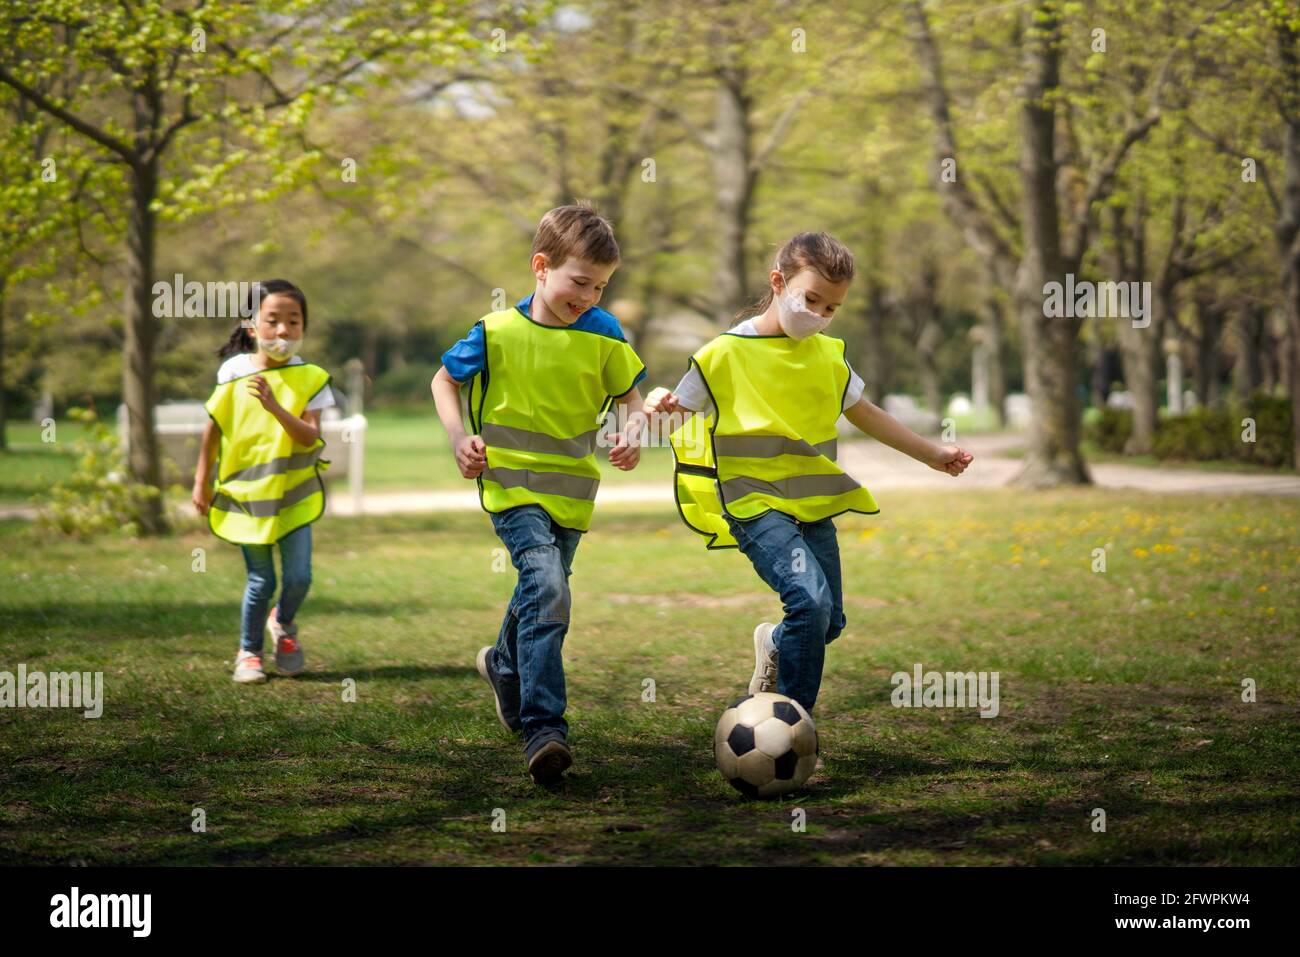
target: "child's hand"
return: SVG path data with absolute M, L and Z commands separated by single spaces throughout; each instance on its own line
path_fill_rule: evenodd
M 683 410 L 675 394 L 665 387 L 657 387 L 648 394 L 643 405 L 643 412 L 648 416 L 658 413 L 665 413 L 670 414 Z
M 192 494 L 192 503 L 199 515 L 206 516 L 211 502 L 214 496 L 214 489 L 209 483 L 197 484 L 193 485 Z
M 621 470 L 628 471 L 636 467 L 639 461 L 640 453 L 640 445 L 629 443 L 627 436 L 621 433 L 617 437 L 615 445 L 610 449 L 609 456 L 610 463 Z
M 280 407 L 273 391 L 263 376 L 256 375 L 251 378 L 249 385 L 249 392 L 258 398 L 264 409 L 272 413 Z
M 480 477 L 486 467 L 486 446 L 480 435 L 469 435 L 461 439 L 457 444 L 455 451 L 458 466 L 463 476 L 468 479 Z
M 973 455 L 954 445 L 938 446 L 940 451 L 936 458 L 928 463 L 933 468 L 954 476 L 960 475 L 973 460 Z

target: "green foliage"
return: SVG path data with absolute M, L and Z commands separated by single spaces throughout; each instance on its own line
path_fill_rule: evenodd
M 1084 423 L 1084 436 L 1104 451 L 1118 453 L 1122 453 L 1126 442 L 1132 431 L 1133 418 L 1132 411 L 1107 407 L 1096 411 L 1096 415 Z
M 1280 467 L 1288 465 L 1292 439 L 1290 401 L 1258 392 L 1248 402 L 1230 401 L 1222 407 L 1198 407 L 1183 415 L 1167 418 L 1160 423 L 1154 441 L 1153 451 L 1159 458 L 1197 460 L 1215 459 L 1240 461 L 1269 466 Z M 1242 440 L 1245 418 L 1254 418 L 1256 435 L 1253 442 Z
M 372 385 L 371 400 L 376 405 L 415 403 L 428 403 L 430 399 L 430 383 L 440 367 L 439 363 L 408 363 L 398 368 L 392 369 L 376 377 Z
M 40 525 L 72 537 L 85 540 L 120 531 L 132 536 L 139 536 L 150 502 L 161 495 L 161 490 L 132 480 L 123 449 L 113 430 L 98 417 L 93 409 L 74 408 L 69 410 L 69 416 L 83 423 L 85 435 L 74 443 L 77 464 L 70 477 L 53 485 L 41 504 Z
M 1259 392 L 1244 402 L 1234 397 L 1222 406 L 1198 407 L 1184 414 L 1162 418 L 1157 427 L 1152 450 L 1159 459 L 1199 461 L 1236 461 L 1271 467 L 1288 466 L 1292 440 L 1291 406 L 1288 399 Z M 1133 418 L 1130 410 L 1100 409 L 1084 427 L 1084 437 L 1106 452 L 1121 453 L 1132 431 Z M 1255 421 L 1255 440 L 1247 441 L 1242 438 L 1247 417 Z

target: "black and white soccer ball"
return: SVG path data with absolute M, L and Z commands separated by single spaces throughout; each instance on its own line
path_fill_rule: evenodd
M 804 708 L 791 698 L 776 693 L 760 692 L 740 699 L 723 713 L 715 731 L 714 750 L 717 767 L 725 779 L 740 792 L 751 798 L 775 797 L 798 788 L 809 778 L 816 766 L 818 755 L 818 738 L 813 720 Z

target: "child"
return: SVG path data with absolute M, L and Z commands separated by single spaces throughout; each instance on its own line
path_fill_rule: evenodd
M 705 345 L 692 357 L 677 390 L 653 389 L 643 409 L 647 414 L 684 413 L 687 421 L 670 436 L 677 461 L 675 483 L 680 513 L 689 527 L 709 537 L 707 548 L 739 547 L 761 577 L 782 599 L 785 615 L 780 625 L 763 622 L 753 631 L 756 664 L 748 692 L 777 691 L 812 711 L 820 686 L 826 647 L 845 627 L 839 553 L 833 517 L 848 511 L 874 514 L 879 511 L 871 494 L 836 465 L 837 422 L 842 412 L 859 430 L 939 470 L 958 476 L 973 458 L 957 446 L 939 446 L 912 432 L 863 397 L 863 383 L 845 360 L 844 342 L 821 334 L 840 307 L 855 271 L 849 249 L 825 233 L 800 233 L 779 248 L 769 278 L 770 287 L 751 317 Z
M 589 528 L 599 477 L 595 453 L 601 416 L 613 403 L 637 413 L 609 450 L 610 463 L 626 471 L 639 461 L 640 382 L 646 372 L 612 314 L 595 307 L 621 255 L 611 227 L 589 204 L 553 208 L 541 218 L 532 246 L 531 267 L 536 280 L 534 292 L 512 308 L 484 315 L 463 339 L 446 352 L 430 388 L 463 477 L 476 479 L 481 500 L 519 575 L 495 645 L 480 649 L 476 668 L 492 689 L 499 721 L 510 731 L 522 732 L 528 772 L 538 784 L 554 782 L 572 763 L 565 718 L 566 697 L 561 648 L 570 622 L 569 574 L 580 535 Z M 462 423 L 459 389 L 469 381 L 470 435 Z
M 266 682 L 262 663 L 263 629 L 269 625 L 275 644 L 275 664 L 281 675 L 296 675 L 304 669 L 304 655 L 295 618 L 311 583 L 312 523 L 324 513 L 324 488 L 319 472 L 329 464 L 318 459 L 324 446 L 319 425 L 321 410 L 334 404 L 327 371 L 297 356 L 307 327 L 308 304 L 302 291 L 284 279 L 256 283 L 251 307 L 253 335 L 243 320 L 217 355 L 226 359 L 218 371 L 218 384 L 205 406 L 210 416 L 201 445 L 192 494 L 193 504 L 219 538 L 241 545 L 248 575 L 242 606 L 241 641 L 232 678 L 239 683 Z M 283 583 L 278 606 L 267 614 L 277 584 L 271 545 L 279 542 Z M 211 480 L 211 465 L 220 440 L 215 489 Z

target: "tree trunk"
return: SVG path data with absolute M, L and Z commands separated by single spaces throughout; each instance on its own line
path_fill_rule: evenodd
M 714 140 L 712 154 L 714 174 L 716 220 L 719 233 L 719 261 L 715 282 L 717 307 L 715 318 L 725 328 L 746 303 L 746 272 L 745 243 L 748 227 L 752 186 L 750 162 L 749 102 L 738 79 L 726 73 L 720 75 L 715 95 Z
M 1233 389 L 1239 398 L 1247 399 L 1261 387 L 1263 381 L 1262 358 L 1264 335 L 1266 325 L 1267 311 L 1261 307 L 1244 305 L 1236 310 L 1230 330 L 1234 345 L 1234 358 L 1232 372 Z
M 1215 405 L 1219 399 L 1219 346 L 1224 324 L 1224 312 L 1204 294 L 1196 298 L 1196 304 L 1199 330 L 1195 344 L 1196 352 L 1196 378 L 1195 387 L 1198 403 L 1203 406 Z
M 141 165 L 132 170 L 128 236 L 126 314 L 123 360 L 123 398 L 128 414 L 129 467 L 134 479 L 162 490 L 159 450 L 154 419 L 156 400 L 154 353 L 157 334 L 157 321 L 152 312 L 152 291 L 155 261 L 156 221 L 151 205 L 156 196 L 157 170 L 152 165 Z M 151 535 L 166 533 L 168 526 L 161 494 L 147 504 L 141 517 L 142 531 Z
M 1066 283 L 1061 247 L 1061 222 L 1056 189 L 1055 112 L 1052 100 L 1059 86 L 1059 25 L 1053 18 L 1045 24 L 1036 20 L 1025 47 L 1025 79 L 1020 91 L 1020 174 L 1022 186 L 1023 257 L 1017 273 L 1015 300 L 1022 336 L 1026 386 L 1033 410 L 1025 463 L 1012 482 L 1028 488 L 1091 482 L 1080 451 L 1081 415 L 1079 391 L 1079 336 L 1082 320 L 1075 316 L 1046 317 L 1044 305 L 1044 286 L 1049 282 Z
M 997 292 L 991 287 L 984 312 L 984 321 L 986 356 L 990 405 L 994 408 L 1000 427 L 1005 428 L 1007 424 L 1005 405 L 1006 390 L 1005 366 L 1003 361 L 1004 345 L 1004 328 L 1003 305 Z
M 4 278 L 0 276 L 0 452 L 8 451 L 7 438 L 7 420 L 8 410 L 6 398 L 6 383 L 4 375 L 4 362 L 6 354 L 5 331 L 4 327 L 6 302 L 5 296 L 7 283 Z
M 891 384 L 890 375 L 893 363 L 888 344 L 888 328 L 890 324 L 890 312 L 884 288 L 876 279 L 869 279 L 867 290 L 867 307 L 865 311 L 865 323 L 863 360 L 861 373 L 864 379 L 866 397 L 874 404 L 880 405 Z
M 1289 84 L 1283 91 L 1283 188 L 1280 200 L 1280 216 L 1275 232 L 1281 262 L 1286 314 L 1286 332 L 1281 366 L 1287 382 L 1287 391 L 1291 404 L 1293 436 L 1290 467 L 1300 469 L 1300 58 L 1297 54 L 1297 33 L 1280 17 L 1276 27 L 1278 49 Z

